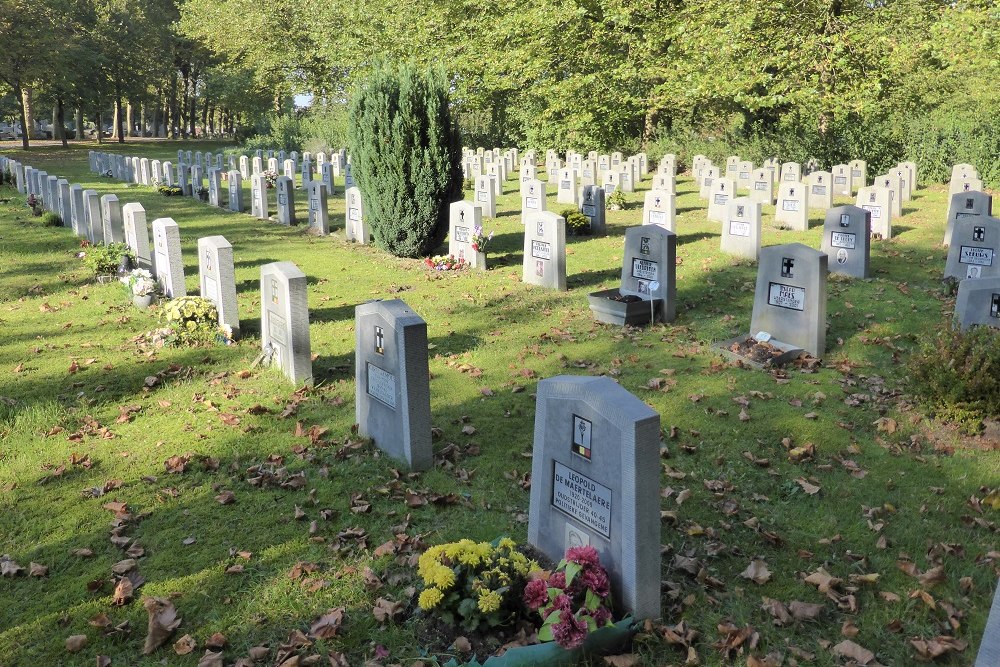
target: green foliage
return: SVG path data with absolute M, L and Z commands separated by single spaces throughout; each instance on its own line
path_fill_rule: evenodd
M 588 234 L 590 231 L 590 222 L 589 218 L 576 208 L 565 208 L 558 214 L 565 219 L 566 228 L 569 233 L 576 234 Z
M 607 196 L 605 203 L 607 210 L 624 210 L 627 205 L 627 200 L 624 193 L 621 189 L 617 189 Z
M 61 226 L 62 222 L 61 219 L 57 213 L 50 211 L 45 211 L 41 217 L 40 222 L 43 226 L 50 227 Z
M 462 180 L 458 129 L 449 109 L 449 82 L 442 71 L 431 69 L 422 70 L 411 64 L 379 67 L 358 89 L 351 102 L 349 140 L 354 177 L 359 186 L 376 245 L 395 255 L 409 257 L 425 256 L 440 244 L 447 231 L 448 204 L 461 196 Z
M 242 149 L 244 154 L 249 154 L 256 150 L 274 150 L 301 151 L 303 146 L 303 122 L 293 114 L 271 114 L 267 118 L 259 132 L 244 142 Z
M 183 194 L 183 192 L 179 186 L 173 186 L 161 185 L 156 188 L 158 193 L 164 196 L 179 196 Z
M 940 111 L 913 120 L 909 123 L 906 139 L 906 154 L 918 164 L 921 180 L 939 182 L 946 182 L 951 178 L 952 165 L 965 162 L 976 166 L 983 181 L 994 186 L 1000 185 L 1000 162 L 997 158 L 1000 153 L 1000 106 L 986 114 Z
M 160 316 L 162 324 L 171 331 L 166 338 L 168 342 L 177 345 L 202 345 L 214 343 L 219 335 L 218 312 L 214 303 L 207 298 L 188 296 L 172 299 L 163 305 Z
M 348 115 L 346 105 L 339 104 L 313 109 L 301 120 L 301 135 L 303 139 L 303 150 L 315 153 L 323 152 L 328 154 L 339 150 L 347 145 L 348 127 Z
M 83 261 L 85 266 L 96 275 L 107 275 L 116 273 L 123 257 L 127 256 L 134 260 L 134 254 L 125 243 L 117 243 L 105 244 L 101 243 L 87 247 L 84 252 Z
M 911 391 L 925 401 L 941 418 L 958 423 L 967 430 L 974 431 L 982 427 L 982 417 L 1000 418 L 1000 329 L 979 326 L 965 332 L 955 329 L 947 328 L 925 343 L 922 348 L 911 357 L 908 378 Z

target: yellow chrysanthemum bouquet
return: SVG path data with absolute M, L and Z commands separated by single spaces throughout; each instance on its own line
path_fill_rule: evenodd
M 494 627 L 509 624 L 526 613 L 521 595 L 530 572 L 540 569 L 538 564 L 519 551 L 515 542 L 507 537 L 493 542 L 477 542 L 467 539 L 431 547 L 420 556 L 418 563 L 418 573 L 422 581 L 422 589 L 418 601 L 421 609 L 440 618 L 446 623 L 471 632 L 482 627 Z

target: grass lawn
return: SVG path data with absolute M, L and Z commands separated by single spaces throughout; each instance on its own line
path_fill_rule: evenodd
M 738 368 L 724 361 L 711 344 L 749 331 L 756 265 L 719 253 L 719 223 L 709 223 L 691 179 L 678 178 L 678 316 L 674 324 L 625 330 L 594 322 L 585 295 L 619 285 L 624 229 L 640 222 L 645 180 L 626 211 L 608 212 L 608 236 L 568 238 L 568 292 L 547 291 L 521 284 L 522 229 L 516 180 L 504 183 L 487 272 L 431 273 L 421 263 L 345 242 L 343 183 L 330 201 L 332 234 L 324 238 L 195 202 L 89 174 L 88 146 L 31 149 L 24 162 L 146 208 L 148 221 L 171 216 L 180 226 L 188 293 L 198 293 L 197 238 L 221 233 L 233 244 L 243 339 L 231 347 L 149 349 L 136 338 L 156 327 L 156 310 L 140 311 L 125 301 L 120 285 L 97 285 L 75 255 L 80 246 L 68 228 L 42 228 L 9 185 L 0 190 L 0 305 L 0 554 L 49 568 L 46 577 L 0 577 L 0 665 L 94 665 L 96 656 L 110 656 L 113 665 L 196 665 L 212 633 L 226 635 L 226 665 L 266 644 L 266 665 L 275 664 L 282 645 L 332 607 L 346 608 L 338 635 L 301 648 L 302 656 L 343 652 L 350 664 L 412 664 L 425 656 L 422 625 L 408 620 L 416 606 L 409 550 L 416 543 L 526 536 L 535 383 L 556 374 L 608 374 L 660 412 L 663 429 L 663 619 L 648 626 L 631 648 L 644 665 L 684 664 L 690 653 L 664 629 L 682 622 L 699 635 L 687 643 L 705 666 L 725 663 L 725 622 L 760 634 L 734 663 L 777 651 L 787 664 L 840 665 L 834 646 L 849 638 L 888 665 L 913 665 L 918 654 L 910 639 L 954 635 L 970 645 L 939 659 L 939 664 L 972 664 L 1000 570 L 998 511 L 979 501 L 1000 481 L 1000 450 L 931 421 L 902 395 L 909 352 L 948 323 L 953 302 L 942 287 L 947 186 L 925 184 L 906 205 L 892 240 L 873 242 L 870 281 L 830 278 L 826 358 L 817 371 L 769 373 Z M 411 475 L 354 435 L 354 306 L 379 298 L 401 298 L 428 322 L 436 467 Z M 272 369 L 250 369 L 260 347 L 259 266 L 291 260 L 307 274 L 316 387 L 295 388 Z M 183 620 L 173 640 L 150 656 L 141 656 L 147 621 L 142 596 L 170 597 Z M 130 556 L 110 538 L 133 549 L 144 584 L 127 604 L 113 605 L 113 565 Z M 823 214 L 814 210 L 809 232 L 779 231 L 772 226 L 774 207 L 765 207 L 763 246 L 795 241 L 819 248 Z M 218 144 L 145 142 L 104 148 L 175 161 L 178 147 L 206 150 Z M 776 623 L 774 601 L 819 603 L 817 618 Z M 380 623 L 372 613 L 380 597 L 403 603 L 396 622 Z M 740 576 L 753 559 L 764 560 L 772 577 L 762 585 Z M 805 579 L 821 569 L 840 580 L 827 594 Z M 111 503 L 126 503 L 129 520 L 113 535 Z M 189 633 L 198 647 L 186 656 L 175 653 L 172 643 Z M 65 640 L 86 634 L 87 646 L 68 654 Z M 816 453 L 801 459 L 787 450 L 809 445 Z M 232 491 L 235 503 L 217 502 L 222 491 Z M 298 191 L 298 214 L 305 218 L 305 197 Z M 561 211 L 551 190 L 548 209 Z

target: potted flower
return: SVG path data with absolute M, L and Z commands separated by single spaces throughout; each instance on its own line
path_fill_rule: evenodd
M 134 269 L 125 276 L 119 279 L 125 286 L 127 292 L 135 306 L 140 309 L 146 309 L 151 305 L 155 297 L 156 282 L 151 273 L 145 269 Z
M 30 194 L 27 199 L 27 204 L 32 210 L 33 216 L 41 216 L 42 212 L 41 202 L 41 198 L 34 194 Z
M 267 189 L 272 189 L 276 187 L 276 182 L 279 175 L 273 170 L 268 170 L 263 172 L 265 179 Z
M 464 269 L 468 267 L 468 263 L 465 259 L 451 255 L 434 256 L 429 258 L 425 258 L 424 262 L 427 267 L 436 271 L 455 271 Z
M 199 198 L 203 203 L 208 201 L 209 192 L 207 187 L 202 187 L 197 190 L 197 194 Z

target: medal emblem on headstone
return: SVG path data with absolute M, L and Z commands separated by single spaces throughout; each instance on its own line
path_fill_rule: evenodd
M 539 237 L 543 237 L 544 235 L 544 225 L 543 221 L 539 220 L 537 223 L 537 236 Z
M 271 283 L 271 294 L 272 304 L 277 305 L 279 304 L 279 288 L 278 281 L 272 278 Z
M 650 254 L 650 237 L 641 237 L 640 244 L 640 254 Z
M 573 437 L 572 452 L 587 460 L 591 460 L 592 452 L 591 444 L 592 436 L 592 424 L 590 421 L 573 414 Z
M 869 200 L 872 204 L 873 203 L 876 201 L 876 195 L 873 191 L 869 196 Z
M 739 218 L 745 217 L 744 216 L 745 207 L 739 204 L 736 208 L 736 216 Z
M 994 292 L 992 295 L 990 310 L 990 316 L 996 318 L 1000 318 L 1000 294 Z
M 212 272 L 212 256 L 210 250 L 206 249 L 205 255 L 206 267 L 206 272 Z
M 374 328 L 374 350 L 377 354 L 384 355 L 384 337 L 383 328 L 376 325 Z
M 782 258 L 781 267 L 781 277 L 786 277 L 790 278 L 793 277 L 792 269 L 793 269 L 795 261 L 793 258 Z
M 965 202 L 965 208 L 968 209 L 973 209 L 974 207 L 974 200 L 971 198 L 966 198 Z
M 850 226 L 850 216 L 847 214 L 841 214 L 840 219 L 840 226 L 845 228 Z
M 973 240 L 977 242 L 981 242 L 985 241 L 985 227 L 975 226 L 973 236 Z

